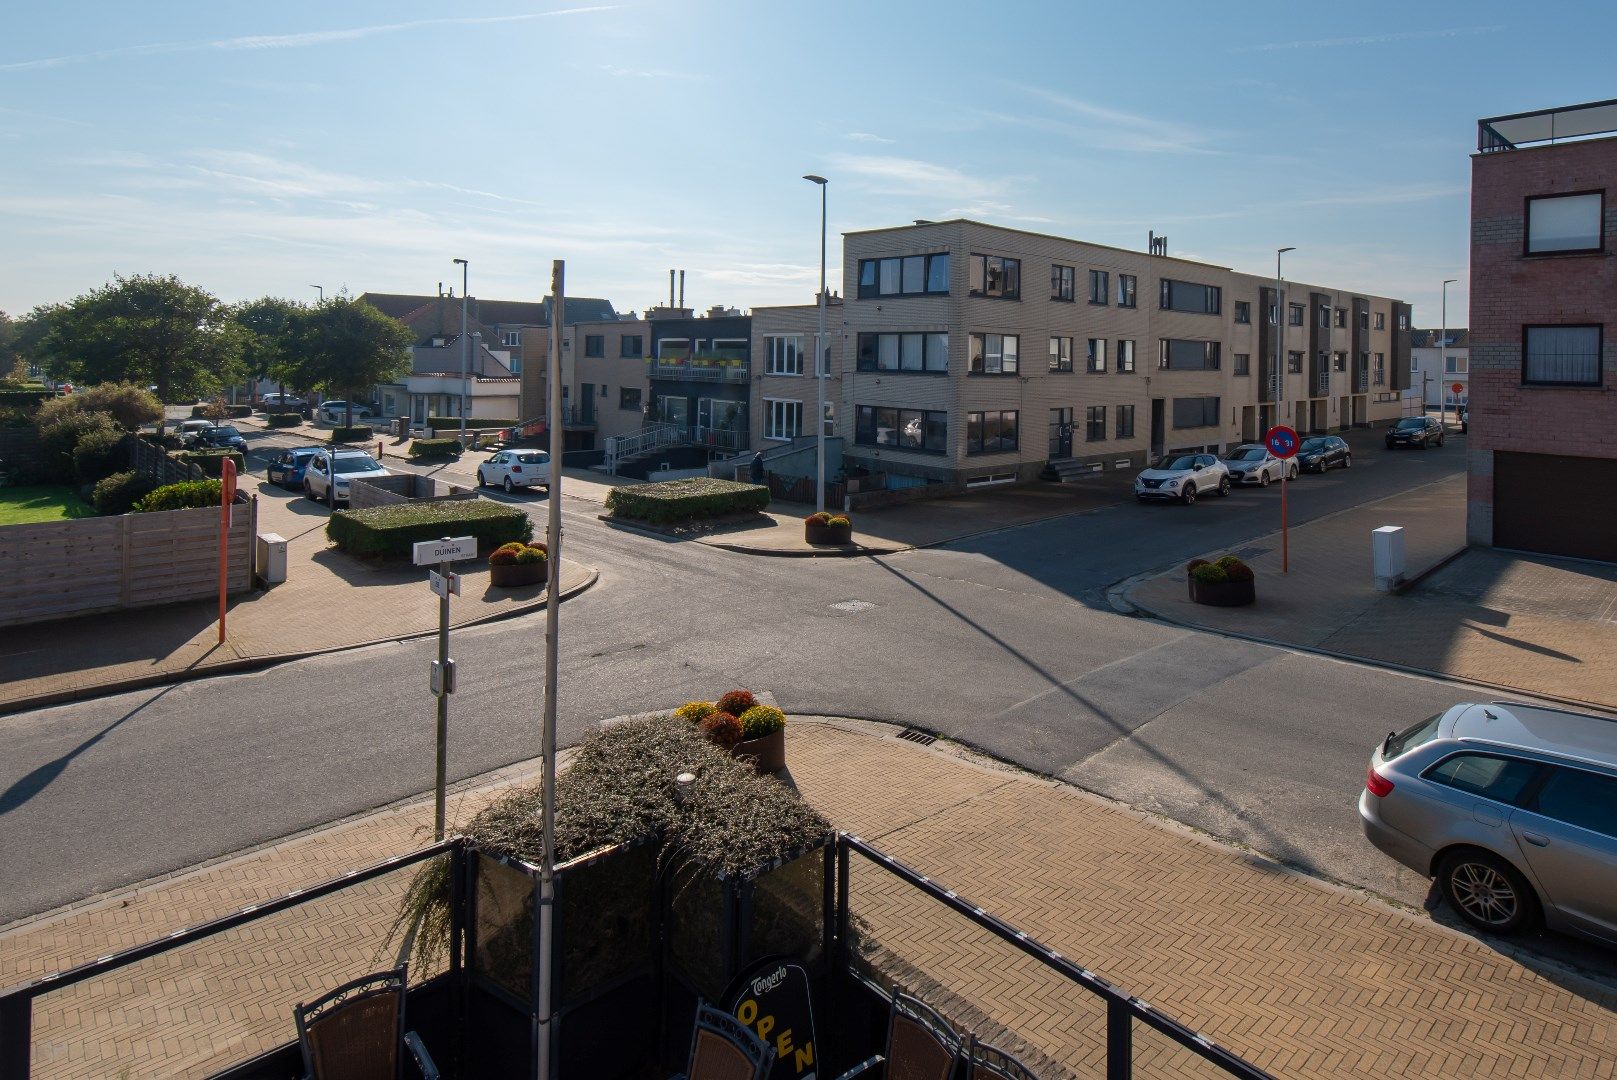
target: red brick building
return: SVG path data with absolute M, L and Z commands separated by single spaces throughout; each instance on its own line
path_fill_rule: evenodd
M 1617 258 L 1612 247 L 1617 226 L 1617 100 L 1479 121 L 1479 152 L 1473 157 L 1471 222 L 1468 536 L 1471 543 L 1617 562 Z

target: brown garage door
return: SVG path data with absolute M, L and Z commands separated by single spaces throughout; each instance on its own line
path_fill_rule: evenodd
M 1535 552 L 1617 562 L 1617 508 L 1609 498 L 1617 490 L 1617 460 L 1498 452 L 1494 456 L 1494 542 L 1496 546 Z

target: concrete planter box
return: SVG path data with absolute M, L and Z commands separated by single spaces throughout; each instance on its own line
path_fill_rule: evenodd
M 836 546 L 851 544 L 852 525 L 840 526 L 821 525 L 805 522 L 805 540 L 809 545 L 824 546 Z
M 490 583 L 493 587 L 513 588 L 542 583 L 547 580 L 548 560 L 530 563 L 502 564 L 490 564 Z
M 731 755 L 738 759 L 751 759 L 756 771 L 760 773 L 775 773 L 785 768 L 785 731 L 783 730 L 756 739 L 739 741 L 731 751 Z
M 1198 582 L 1193 576 L 1189 581 L 1189 594 L 1192 601 L 1201 605 L 1227 607 L 1251 605 L 1255 600 L 1255 581 L 1230 581 L 1211 583 Z

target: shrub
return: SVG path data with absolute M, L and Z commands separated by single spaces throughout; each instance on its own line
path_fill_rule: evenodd
M 736 689 L 728 692 L 719 698 L 716 703 L 718 710 L 739 716 L 759 703 L 751 692 L 744 689 Z
M 231 405 L 227 407 L 227 413 L 228 417 L 238 419 L 251 417 L 254 411 L 252 405 Z
M 1187 573 L 1193 573 L 1199 567 L 1210 565 L 1208 560 L 1197 558 L 1189 561 L 1186 566 Z
M 1190 575 L 1198 582 L 1205 584 L 1214 584 L 1226 582 L 1229 578 L 1226 569 L 1210 563 L 1197 567 Z
M 134 512 L 152 512 L 194 508 L 217 507 L 221 500 L 221 482 L 217 480 L 193 480 L 158 487 L 135 502 L 132 508 Z
M 238 477 L 245 474 L 245 460 L 243 455 L 238 451 L 221 448 L 219 449 L 193 450 L 173 455 L 176 459 L 198 466 L 207 477 L 218 478 L 222 475 L 222 463 L 227 458 L 235 462 Z
M 1247 582 L 1255 580 L 1255 573 L 1249 566 L 1242 562 L 1238 562 L 1224 569 L 1229 581 L 1236 582 Z
M 519 422 L 517 419 L 468 417 L 465 422 L 467 429 L 482 428 L 508 428 L 516 426 Z M 460 417 L 429 416 L 426 420 L 427 427 L 438 430 L 459 430 L 461 422 Z
M 830 518 L 827 524 L 832 527 L 837 528 L 851 528 L 851 520 L 848 516 L 838 515 Z
M 528 546 L 520 542 L 510 542 L 502 545 L 489 555 L 488 561 L 490 565 L 514 565 L 517 560 L 517 556 Z
M 152 491 L 154 485 L 150 479 L 134 471 L 115 472 L 94 485 L 91 501 L 97 512 L 104 515 L 120 515 L 130 512 L 137 501 Z
M 820 511 L 806 516 L 804 520 L 806 524 L 818 526 L 826 526 L 831 523 L 832 517 L 830 514 L 824 511 Z
M 106 413 L 125 431 L 134 431 L 148 423 L 155 423 L 163 419 L 165 411 L 155 395 L 141 386 L 128 382 L 99 384 L 77 392 L 68 399 L 75 403 L 80 411 Z
M 718 711 L 712 703 L 700 701 L 691 701 L 677 708 L 674 715 L 687 722 L 695 724 L 699 723 Z
M 751 511 L 762 511 L 769 505 L 770 497 L 767 487 L 711 478 L 693 478 L 659 483 L 614 488 L 607 497 L 606 508 L 614 516 L 662 524 L 683 522 L 701 518 Z
M 715 711 L 700 721 L 699 726 L 706 737 L 715 744 L 726 750 L 733 748 L 741 739 L 742 730 L 736 717 L 726 711 Z
M 73 451 L 74 470 L 80 483 L 93 485 L 125 468 L 129 463 L 129 455 L 124 443 L 126 434 L 113 429 L 99 429 L 88 432 L 80 438 Z
M 428 458 L 455 456 L 461 453 L 461 447 L 457 438 L 434 438 L 432 439 L 417 439 L 412 441 L 409 452 L 410 458 Z
M 374 437 L 373 427 L 365 425 L 356 425 L 351 427 L 338 427 L 333 429 L 330 436 L 330 442 L 359 442 L 368 441 Z
M 302 422 L 301 414 L 295 413 L 275 413 L 267 414 L 266 421 L 268 428 L 285 428 L 297 426 Z
M 42 407 L 38 427 L 43 463 L 53 478 L 65 482 L 71 479 L 74 472 L 74 454 L 79 443 L 92 433 L 121 434 L 111 417 L 103 413 L 71 411 L 47 413 Z
M 436 503 L 409 503 L 361 509 L 340 510 L 331 515 L 327 524 L 327 536 L 341 549 L 358 557 L 408 555 L 414 542 L 438 539 L 447 535 L 471 535 L 484 546 L 495 547 L 514 541 L 528 542 L 532 535 L 532 523 L 524 511 L 485 500 L 476 500 Z
M 737 718 L 741 728 L 742 740 L 750 740 L 764 737 L 784 729 L 786 721 L 785 714 L 779 709 L 769 705 L 759 704 L 747 710 Z
M 1239 565 L 1243 565 L 1242 560 L 1232 554 L 1221 557 L 1215 561 L 1217 565 L 1227 570 L 1232 566 Z
M 9 388 L 0 390 L 0 409 L 18 409 L 30 417 L 36 413 L 43 403 L 59 396 L 57 391 L 44 389 L 22 389 Z

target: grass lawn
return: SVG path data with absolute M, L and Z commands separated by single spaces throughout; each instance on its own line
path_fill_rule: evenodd
M 65 485 L 34 485 L 0 488 L 0 526 L 96 516 L 93 507 L 79 499 L 73 488 Z

